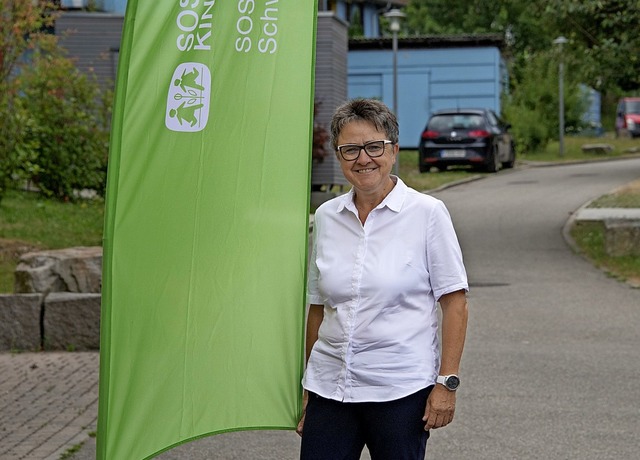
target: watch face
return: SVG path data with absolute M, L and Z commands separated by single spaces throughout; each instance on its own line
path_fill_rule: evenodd
M 459 387 L 460 383 L 460 379 L 457 376 L 453 375 L 447 378 L 445 382 L 446 387 L 450 390 L 455 390 Z

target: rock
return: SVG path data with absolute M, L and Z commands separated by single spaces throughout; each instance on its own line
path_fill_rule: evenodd
M 614 150 L 614 146 L 610 144 L 585 144 L 580 148 L 585 152 L 600 154 L 606 154 Z
M 0 351 L 38 351 L 41 347 L 41 336 L 40 321 L 42 300 L 43 296 L 39 294 L 28 294 L 18 295 L 0 294 Z
M 101 289 L 102 261 L 102 247 L 75 247 L 71 248 L 26 253 L 22 255 L 15 271 L 14 292 L 19 293 L 39 293 L 60 292 L 99 293 Z
M 75 351 L 98 350 L 100 343 L 100 314 L 101 298 L 100 294 L 62 293 L 51 293 L 45 299 L 43 319 L 44 339 L 44 350 L 60 350 Z

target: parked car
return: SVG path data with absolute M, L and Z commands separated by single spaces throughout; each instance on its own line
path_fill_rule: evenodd
M 509 131 L 510 125 L 502 120 L 490 109 L 449 109 L 434 111 L 422 133 L 419 145 L 419 172 L 429 172 L 433 166 L 441 171 L 446 170 L 448 166 L 459 165 L 470 165 L 491 172 L 496 172 L 501 168 L 513 168 L 515 161 L 515 150 L 514 141 Z
M 632 137 L 640 137 L 640 97 L 628 97 L 619 100 L 616 113 L 616 136 L 618 137 L 628 135 Z

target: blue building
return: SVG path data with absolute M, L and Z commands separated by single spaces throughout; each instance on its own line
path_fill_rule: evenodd
M 467 107 L 490 108 L 500 115 L 501 109 L 501 97 L 508 89 L 508 73 L 501 51 L 504 42 L 501 35 L 484 35 L 398 38 L 397 72 L 398 116 L 400 124 L 400 148 L 417 148 L 420 135 L 431 113 L 436 110 L 455 107 Z M 370 97 L 379 99 L 393 108 L 393 51 L 390 37 L 373 39 L 353 39 L 349 42 L 348 65 L 348 97 Z

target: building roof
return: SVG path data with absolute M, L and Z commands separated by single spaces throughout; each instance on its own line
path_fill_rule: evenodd
M 433 35 L 402 37 L 398 37 L 398 49 L 423 48 L 449 48 L 472 47 L 496 47 L 502 50 L 505 45 L 504 37 L 499 34 L 463 34 L 459 35 Z M 349 50 L 367 50 L 392 49 L 392 37 L 387 36 L 385 37 L 369 38 L 359 37 L 349 39 Z

